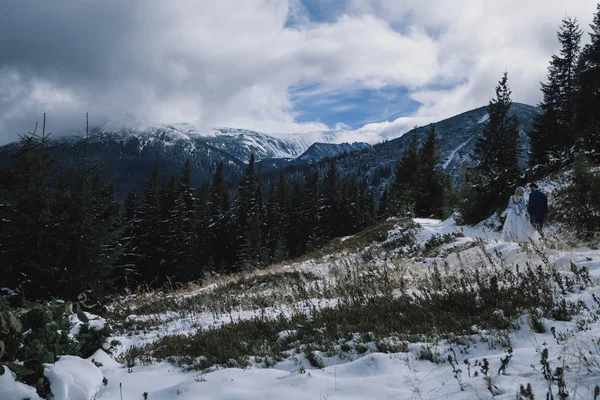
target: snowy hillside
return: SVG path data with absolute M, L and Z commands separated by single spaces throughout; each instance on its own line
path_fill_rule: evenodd
M 432 124 L 418 127 L 406 133 L 398 132 L 398 137 L 391 140 L 376 144 L 365 150 L 347 155 L 339 160 L 337 165 L 342 175 L 347 176 L 358 175 L 373 183 L 382 192 L 385 186 L 393 179 L 393 175 L 381 177 L 383 170 L 394 171 L 395 167 L 400 159 L 413 134 L 415 134 L 419 143 L 424 141 Z M 435 123 L 436 134 L 439 140 L 439 149 L 443 167 L 448 175 L 455 180 L 460 180 L 460 165 L 470 158 L 477 138 L 481 136 L 484 125 L 488 118 L 487 105 Z M 525 132 L 531 130 L 534 117 L 539 113 L 539 109 L 525 104 L 513 103 L 511 111 L 519 120 L 520 140 L 520 163 L 525 167 L 529 146 L 529 139 Z
M 169 125 L 159 125 L 146 128 L 136 128 L 108 125 L 98 129 L 93 132 L 106 140 L 126 141 L 133 137 L 140 140 L 140 152 L 145 144 L 162 141 L 168 144 L 180 141 L 191 143 L 190 152 L 195 150 L 193 144 L 198 142 L 209 145 L 246 163 L 252 153 L 257 161 L 268 158 L 295 158 L 301 155 L 315 142 L 330 143 L 337 143 L 340 139 L 341 131 L 298 133 L 267 134 L 244 129 L 226 128 L 215 128 L 208 130 L 201 130 L 192 124 L 184 123 Z M 61 139 L 63 140 L 72 141 L 72 139 Z
M 520 244 L 502 241 L 499 233 L 482 224 L 476 227 L 458 226 L 452 218 L 445 221 L 425 219 L 406 220 L 390 219 L 354 236 L 339 239 L 305 257 L 257 271 L 222 277 L 216 276 L 201 286 L 192 284 L 176 292 L 142 292 L 120 298 L 104 311 L 106 321 L 88 314 L 95 326 L 111 325 L 114 333 L 92 357 L 107 382 L 102 385 L 96 371 L 82 374 L 76 358 L 63 358 L 54 366 L 48 366 L 46 376 L 61 393 L 82 393 L 69 398 L 86 400 L 92 393 L 95 399 L 111 400 L 145 398 L 154 400 L 179 399 L 463 399 L 542 399 L 550 392 L 554 398 L 594 399 L 600 386 L 600 249 L 568 243 L 549 226 L 544 242 Z M 0 377 L 0 399 L 21 400 L 22 396 L 37 398 L 26 385 L 15 382 L 13 374 Z M 564 173 L 560 177 L 539 182 L 550 195 L 567 177 Z M 83 324 L 73 315 L 73 334 Z

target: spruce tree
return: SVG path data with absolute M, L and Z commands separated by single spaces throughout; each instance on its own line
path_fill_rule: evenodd
M 409 144 L 405 149 L 402 158 L 398 163 L 395 172 L 394 180 L 389 191 L 387 200 L 386 208 L 389 213 L 398 215 L 402 215 L 413 211 L 414 207 L 417 185 L 419 165 L 419 148 L 416 127 L 411 136 Z
M 58 163 L 44 150 L 48 135 L 45 130 L 45 114 L 41 134 L 37 133 L 38 123 L 32 132 L 21 136 L 17 150 L 10 158 L 11 164 L 9 169 L 0 172 L 0 273 L 3 278 L 3 285 L 12 288 L 19 288 L 28 298 L 37 299 L 50 296 L 51 286 L 59 272 L 47 264 L 54 257 L 55 247 L 52 242 L 60 239 L 51 236 L 51 229 L 56 223 L 56 219 L 49 211 L 55 200 L 56 192 L 51 178 Z
M 158 166 L 153 169 L 150 177 L 145 186 L 144 198 L 140 205 L 139 214 L 139 221 L 138 228 L 135 234 L 135 254 L 137 254 L 138 259 L 136 263 L 139 271 L 143 278 L 144 282 L 153 286 L 159 286 L 165 281 L 165 245 L 164 236 L 162 232 L 163 224 L 162 226 L 161 187 Z
M 120 239 L 124 249 L 121 262 L 124 269 L 122 277 L 125 281 L 124 284 L 128 286 L 141 282 L 141 275 L 138 268 L 137 261 L 140 256 L 137 252 L 137 236 L 140 231 L 140 218 L 139 214 L 140 206 L 140 200 L 138 192 L 134 188 L 128 195 L 124 205 L 124 236 Z
M 245 176 L 241 180 L 239 188 L 239 193 L 236 206 L 236 212 L 237 250 L 235 266 L 236 270 L 242 270 L 254 268 L 260 265 L 263 254 L 262 246 L 263 242 L 262 234 L 263 230 L 262 189 L 260 184 L 261 180 L 255 175 L 255 161 L 254 154 L 252 154 L 249 161 Z
M 529 156 L 529 165 L 533 168 L 559 166 L 566 160 L 570 158 L 569 151 L 575 142 L 576 132 L 574 125 L 577 103 L 577 66 L 579 61 L 581 36 L 583 36 L 576 18 L 566 17 L 562 22 L 560 29 L 557 34 L 561 49 L 558 55 L 553 55 L 548 69 L 547 82 L 540 84 L 544 100 L 538 105 L 542 111 L 533 121 L 534 129 L 528 133 L 531 139 L 531 150 Z
M 577 127 L 581 132 L 581 138 L 578 148 L 586 154 L 598 156 L 600 153 L 600 135 L 598 135 L 598 124 L 600 120 L 600 4 L 598 4 L 591 28 L 590 36 L 591 42 L 583 48 L 578 66 L 578 86 L 579 92 L 577 114 Z
M 317 227 L 317 233 L 318 239 L 317 243 L 321 243 L 340 234 L 339 228 L 341 220 L 340 209 L 341 202 L 337 168 L 334 160 L 330 160 L 328 170 L 323 182 L 322 188 L 318 200 Z
M 230 248 L 232 241 L 230 238 L 231 233 L 229 229 L 230 225 L 227 223 L 229 216 L 229 197 L 227 189 L 225 185 L 224 170 L 224 166 L 222 162 L 218 165 L 210 189 L 209 203 L 210 211 L 208 227 L 208 231 L 212 256 L 212 263 L 216 269 L 221 269 L 227 262 L 227 254 L 231 252 Z
M 64 187 L 70 191 L 67 196 L 61 196 L 61 201 L 57 202 L 52 212 L 56 215 L 64 215 L 59 228 L 59 236 L 65 240 L 64 253 L 57 255 L 55 260 L 61 268 L 61 274 L 57 281 L 59 286 L 55 294 L 74 299 L 83 291 L 92 291 L 96 295 L 101 295 L 112 288 L 116 276 L 115 268 L 121 257 L 121 249 L 119 245 L 123 224 L 120 205 L 115 201 L 113 182 L 99 176 L 99 165 L 89 161 L 89 144 L 91 140 L 87 127 L 85 137 L 81 138 L 81 153 L 76 156 L 76 165 L 67 181 L 68 185 Z
M 198 254 L 197 250 L 198 242 L 196 218 L 197 216 L 197 200 L 195 191 L 191 186 L 191 168 L 189 160 L 183 166 L 181 179 L 175 190 L 175 197 L 173 205 L 168 211 L 169 215 L 168 223 L 169 227 L 168 246 L 170 250 L 169 258 L 175 279 L 180 282 L 186 282 L 190 280 L 199 278 L 202 274 L 198 269 Z
M 441 159 L 439 151 L 439 141 L 436 135 L 435 125 L 431 125 L 425 140 L 419 151 L 419 162 L 417 180 L 417 191 L 415 197 L 415 215 L 423 217 L 429 217 L 442 218 L 445 202 L 445 196 L 446 178 L 441 166 Z
M 289 208 L 289 218 L 288 220 L 289 224 L 287 238 L 287 243 L 290 257 L 295 257 L 302 254 L 302 250 L 303 244 L 301 240 L 301 236 L 303 229 L 301 218 L 302 214 L 301 213 L 303 202 L 303 198 L 304 194 L 300 182 L 293 183 L 293 188 L 290 193 Z
M 302 195 L 302 203 L 300 207 L 298 228 L 299 252 L 300 254 L 313 249 L 318 241 L 315 231 L 318 225 L 318 214 L 319 210 L 318 193 L 318 172 L 316 169 L 307 174 L 305 179 L 304 188 Z
M 512 102 L 510 97 L 511 93 L 507 81 L 507 72 L 496 87 L 496 98 L 491 99 L 488 109 L 489 118 L 484 125 L 482 135 L 477 140 L 474 147 L 474 168 L 470 169 L 464 179 L 461 199 L 460 212 L 464 221 L 468 223 L 475 223 L 488 216 L 499 207 L 505 205 L 506 200 L 513 190 L 519 175 L 518 156 L 519 143 L 518 118 L 510 113 Z
M 212 190 L 212 185 L 207 181 L 197 192 L 197 198 L 195 214 L 195 225 L 194 229 L 195 233 L 196 247 L 195 251 L 196 257 L 197 267 L 193 275 L 195 279 L 201 278 L 205 273 L 215 270 L 215 251 L 211 228 L 212 212 L 212 205 L 210 201 Z

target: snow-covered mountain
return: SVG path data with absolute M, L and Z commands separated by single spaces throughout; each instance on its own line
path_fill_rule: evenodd
M 219 163 L 224 162 L 226 166 L 225 171 L 227 180 L 236 180 L 240 177 L 251 154 L 254 154 L 257 161 L 266 159 L 281 160 L 294 159 L 306 152 L 314 142 L 332 143 L 339 139 L 340 132 L 317 132 L 302 134 L 268 134 L 242 129 L 220 128 L 203 131 L 190 124 L 155 125 L 147 128 L 108 125 L 90 130 L 91 140 L 88 151 L 91 161 L 101 163 L 102 173 L 114 179 L 117 195 L 121 200 L 134 188 L 142 190 L 154 166 L 158 165 L 162 180 L 167 180 L 172 173 L 179 174 L 186 160 L 191 161 L 193 185 L 200 186 L 206 179 L 211 179 Z M 72 135 L 63 135 L 49 141 L 47 147 L 52 154 L 67 163 L 71 162 L 70 157 L 75 153 L 82 152 L 82 141 Z M 0 147 L 0 168 L 8 164 L 10 155 L 16 148 L 17 144 L 13 143 Z
M 221 128 L 217 128 L 199 136 L 204 142 L 230 154 L 243 161 L 247 161 L 252 153 L 257 160 L 272 158 L 280 159 L 285 158 L 297 158 L 307 151 L 315 142 L 333 144 L 338 142 L 342 133 L 339 131 L 333 131 L 302 133 L 295 133 L 267 134 L 243 129 Z
M 484 125 L 488 118 L 487 105 L 435 123 L 436 132 L 439 139 L 442 164 L 447 173 L 456 180 L 460 174 L 460 165 L 471 156 L 476 139 L 481 136 Z M 417 141 L 423 142 L 431 125 L 427 125 L 414 129 L 398 138 L 377 144 L 366 150 L 345 157 L 338 161 L 338 166 L 343 173 L 348 175 L 357 174 L 367 178 L 376 185 L 385 184 L 385 178 L 381 183 L 378 177 L 383 169 L 393 170 L 398 161 L 401 157 L 413 134 L 417 134 Z M 519 118 L 521 135 L 520 146 L 520 161 L 523 167 L 527 161 L 527 153 L 529 149 L 529 139 L 526 133 L 532 129 L 533 118 L 541 111 L 536 107 L 519 103 L 514 103 L 510 111 Z
M 229 128 L 224 127 L 205 130 L 201 130 L 192 124 L 184 123 L 169 125 L 159 125 L 141 129 L 128 127 L 114 127 L 108 126 L 97 129 L 96 135 L 112 139 L 138 137 L 143 145 L 157 140 L 169 143 L 180 141 L 192 143 L 200 142 L 222 151 L 234 157 L 246 163 L 252 153 L 257 161 L 270 158 L 279 159 L 291 159 L 296 158 L 305 153 L 315 142 L 331 144 L 336 143 L 340 140 L 341 131 L 331 131 L 300 133 L 263 133 L 245 129 Z
M 211 179 L 218 164 L 223 161 L 226 166 L 226 179 L 235 180 L 240 177 L 251 154 L 268 170 L 283 168 L 288 165 L 304 164 L 347 153 L 338 163 L 341 172 L 368 178 L 375 185 L 379 185 L 378 169 L 392 167 L 397 163 L 411 135 L 407 134 L 395 139 L 372 146 L 365 143 L 344 143 L 344 131 L 269 134 L 243 129 L 221 128 L 202 130 L 191 124 L 175 124 L 171 125 L 159 125 L 146 128 L 108 125 L 91 130 L 92 142 L 87 152 L 92 161 L 101 163 L 103 173 L 114 179 L 117 196 L 122 200 L 133 187 L 141 191 L 153 168 L 158 164 L 162 179 L 167 179 L 173 173 L 178 174 L 187 159 L 192 163 L 192 184 L 200 186 L 206 179 Z M 487 107 L 481 107 L 436 123 L 444 169 L 454 177 L 458 176 L 460 163 L 471 154 L 476 137 L 481 134 L 487 115 Z M 53 155 L 68 162 L 70 156 L 81 150 L 81 141 L 67 134 L 49 141 L 47 147 Z M 522 163 L 526 161 L 528 139 L 524 132 L 530 130 L 533 118 L 539 111 L 536 107 L 515 103 L 512 110 L 520 120 L 522 133 Z M 6 166 L 16 147 L 15 143 L 0 147 L 0 168 Z M 415 128 L 420 142 L 424 139 L 428 126 Z

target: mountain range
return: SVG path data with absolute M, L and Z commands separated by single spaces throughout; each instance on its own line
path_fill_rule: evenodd
M 100 163 L 104 175 L 114 179 L 117 197 L 123 199 L 132 188 L 143 190 L 144 185 L 155 165 L 159 166 L 162 180 L 173 173 L 178 174 L 186 160 L 190 161 L 192 168 L 193 184 L 198 185 L 211 178 L 219 163 L 223 161 L 227 180 L 234 181 L 240 177 L 251 154 L 268 170 L 313 163 L 328 157 L 337 157 L 341 173 L 366 177 L 375 185 L 381 184 L 376 171 L 395 166 L 412 134 L 416 134 L 419 141 L 423 140 L 430 126 L 418 127 L 395 139 L 372 145 L 365 143 L 342 143 L 344 131 L 326 131 L 322 132 L 267 134 L 244 129 L 216 128 L 206 131 L 199 131 L 194 125 L 184 123 L 139 129 L 127 127 L 104 127 L 91 129 L 88 153 L 91 161 Z M 468 158 L 487 118 L 487 105 L 435 123 L 436 131 L 440 140 L 440 152 L 445 170 L 454 177 L 458 176 L 460 164 Z M 63 136 L 48 141 L 47 148 L 51 154 L 67 163 L 71 162 L 73 153 L 82 153 L 82 141 L 71 136 Z M 531 129 L 533 118 L 540 111 L 535 107 L 514 102 L 512 110 L 520 121 L 522 155 L 520 160 L 525 163 L 529 141 L 525 132 Z M 6 167 L 10 159 L 9 155 L 15 151 L 17 142 L 0 147 L 0 168 Z

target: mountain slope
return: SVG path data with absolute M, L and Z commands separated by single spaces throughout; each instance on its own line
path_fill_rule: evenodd
M 123 200 L 132 189 L 142 191 L 154 167 L 158 166 L 160 172 L 161 180 L 166 181 L 171 174 L 179 175 L 183 164 L 189 159 L 192 170 L 192 184 L 198 188 L 207 179 L 211 179 L 219 163 L 224 161 L 226 178 L 230 180 L 238 180 L 244 169 L 244 163 L 229 154 L 209 145 L 200 139 L 181 135 L 180 132 L 168 128 L 158 127 L 141 133 L 137 132 L 115 130 L 111 131 L 92 129 L 90 135 L 91 139 L 88 148 L 89 161 L 100 164 L 102 174 L 114 180 L 117 198 Z M 74 164 L 73 154 L 83 154 L 83 144 L 81 140 L 70 137 L 62 137 L 53 140 L 49 140 L 46 147 L 50 154 L 69 166 Z M 17 148 L 17 144 L 13 143 L 0 148 L 0 169 L 8 165 L 10 156 Z
M 484 124 L 488 117 L 487 105 L 435 123 L 436 132 L 440 142 L 440 152 L 444 169 L 454 179 L 459 179 L 461 163 L 470 157 L 477 137 L 481 136 Z M 419 142 L 423 142 L 431 125 L 418 127 L 398 138 L 378 144 L 357 153 L 341 158 L 337 165 L 344 174 L 355 174 L 377 181 L 377 170 L 384 168 L 394 168 L 403 153 L 405 146 L 409 143 L 412 134 L 416 134 Z M 521 150 L 520 161 L 524 167 L 527 160 L 527 152 L 529 148 L 529 139 L 525 133 L 531 129 L 534 117 L 539 113 L 539 109 L 532 106 L 513 102 L 512 111 L 519 119 L 521 135 Z
M 344 153 L 348 154 L 371 147 L 368 143 L 360 142 L 355 142 L 351 144 L 346 142 L 341 144 L 327 143 L 315 143 L 308 148 L 304 153 L 295 159 L 295 162 L 314 162 L 329 157 L 335 157 Z
M 200 133 L 194 136 L 205 143 L 221 150 L 237 158 L 242 161 L 247 162 L 251 154 L 255 155 L 256 160 L 261 160 L 271 158 L 279 159 L 284 158 L 295 158 L 307 151 L 312 144 L 316 142 L 332 143 L 339 139 L 340 132 L 323 132 L 276 134 L 267 134 L 243 129 L 221 128 L 217 128 L 205 133 Z M 175 129 L 181 125 L 174 125 Z
M 178 174 L 185 161 L 189 159 L 192 165 L 193 185 L 199 186 L 213 175 L 219 162 L 224 161 L 226 176 L 230 181 L 237 180 L 243 172 L 245 163 L 252 153 L 262 163 L 265 171 L 312 163 L 327 157 L 339 157 L 338 167 L 343 174 L 355 174 L 375 185 L 385 184 L 390 174 L 380 174 L 378 170 L 391 170 L 396 165 L 411 134 L 416 132 L 419 142 L 424 139 L 429 126 L 420 127 L 398 138 L 372 146 L 362 143 L 349 143 L 336 144 L 344 133 L 340 131 L 282 134 L 266 134 L 243 129 L 217 128 L 204 132 L 189 124 L 176 124 L 139 129 L 127 127 L 106 127 L 93 129 L 90 136 L 94 137 L 88 153 L 92 161 L 101 163 L 103 174 L 114 179 L 118 198 L 123 200 L 128 192 L 134 188 L 142 191 L 152 169 L 158 164 L 162 179 L 167 179 L 172 172 Z M 436 128 L 440 143 L 440 150 L 445 170 L 456 179 L 459 175 L 459 165 L 471 154 L 475 140 L 481 133 L 487 114 L 487 107 L 481 107 L 436 123 Z M 48 146 L 52 154 L 68 163 L 70 155 L 81 151 L 81 143 L 71 137 L 64 137 L 49 141 Z M 515 103 L 512 109 L 521 122 L 521 132 L 531 129 L 532 119 L 540 110 L 531 106 Z M 9 155 L 16 147 L 15 143 L 0 147 L 0 169 L 9 163 Z M 528 145 L 528 137 L 522 133 L 522 160 L 525 164 Z

